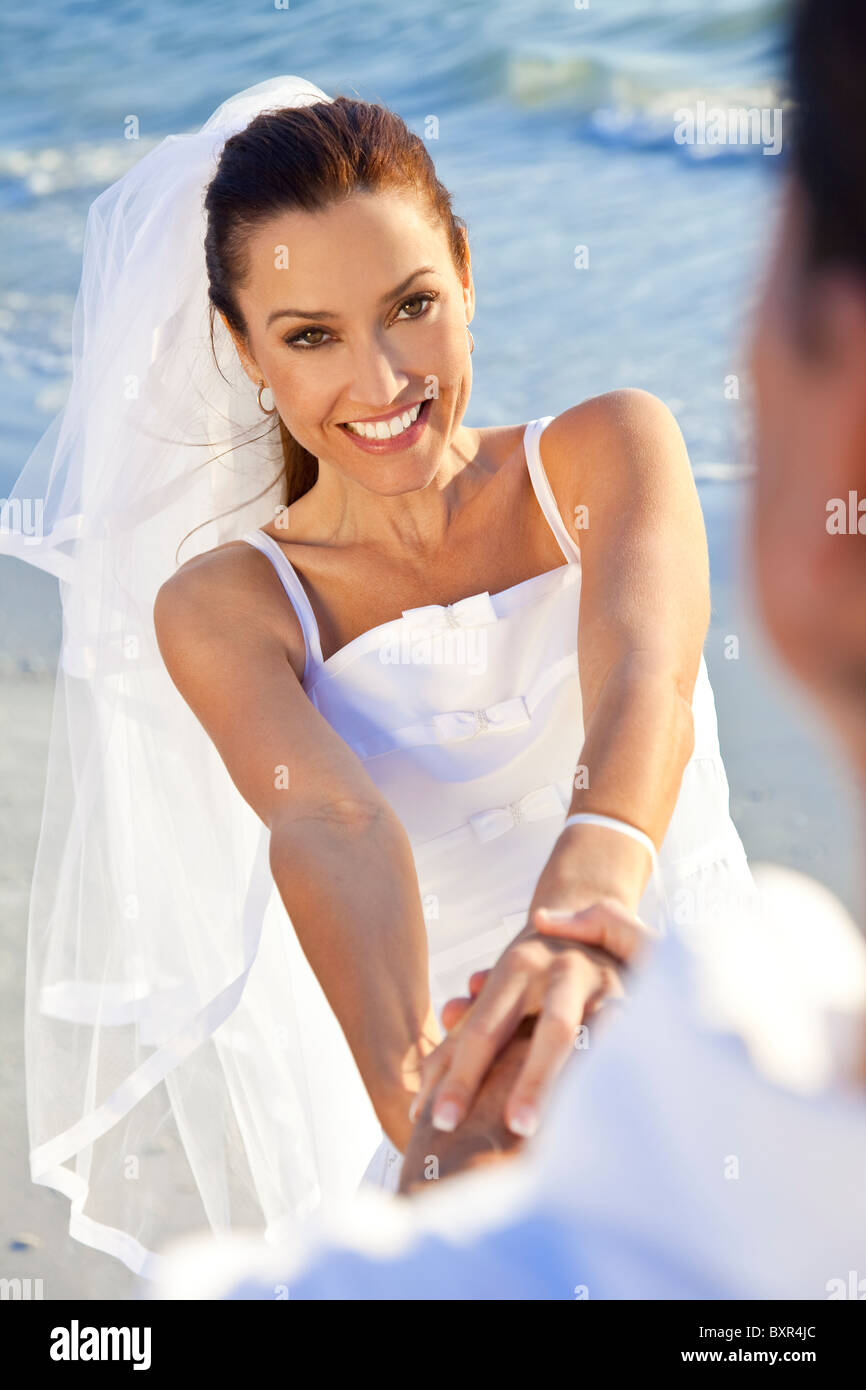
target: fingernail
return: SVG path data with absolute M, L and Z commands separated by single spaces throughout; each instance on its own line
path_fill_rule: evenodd
M 434 1128 L 446 1132 L 452 1132 L 457 1126 L 460 1116 L 457 1104 L 451 1101 L 444 1101 L 435 1108 L 432 1119 Z
M 537 1114 L 532 1107 L 525 1105 L 517 1108 L 508 1124 L 508 1128 L 515 1134 L 521 1137 L 528 1138 L 533 1136 L 537 1130 L 538 1122 Z
M 408 1115 L 411 1123 L 414 1123 L 418 1112 L 418 1097 L 416 1096 L 410 1104 Z
M 538 908 L 537 911 L 544 914 L 550 921 L 562 923 L 570 921 L 575 915 L 572 910 L 565 909 Z

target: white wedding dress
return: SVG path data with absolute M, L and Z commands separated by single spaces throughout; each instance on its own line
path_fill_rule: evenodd
M 290 1236 L 308 1215 L 354 1199 L 363 1183 L 394 1189 L 402 1161 L 384 1137 L 344 1035 L 303 952 L 270 873 L 268 829 L 238 793 L 212 741 L 171 682 L 155 643 L 151 613 L 154 591 L 175 565 L 175 547 L 195 520 L 227 510 L 226 529 L 209 543 L 244 539 L 270 556 L 303 625 L 307 649 L 304 689 L 393 805 L 410 837 L 429 937 L 431 994 L 436 1009 L 465 987 L 471 970 L 491 965 L 522 927 L 535 885 L 565 819 L 584 738 L 578 670 L 579 554 L 558 513 L 538 452 L 546 416 L 525 428 L 526 458 L 534 493 L 564 552 L 561 566 L 502 591 L 414 609 L 363 634 L 323 661 L 315 620 L 302 584 L 277 543 L 259 529 L 280 499 L 279 486 L 237 514 L 230 505 L 263 475 L 264 463 L 251 456 L 247 472 L 193 465 L 186 447 L 152 459 L 154 478 L 122 527 L 116 519 L 66 557 L 54 531 L 32 551 L 40 564 L 58 567 L 64 604 L 64 637 L 49 755 L 50 787 L 34 877 L 28 937 L 26 1032 L 31 1177 L 70 1199 L 69 1234 L 149 1279 L 158 1277 L 165 1243 L 188 1232 L 252 1230 L 273 1243 Z M 660 874 L 638 904 L 644 921 L 688 936 L 751 910 L 756 890 L 729 809 L 711 687 L 702 661 L 694 695 L 695 746 L 659 856 Z M 224 342 L 226 412 L 245 399 L 232 385 L 231 343 Z M 169 343 L 157 363 L 174 383 L 175 350 Z M 158 510 L 173 488 L 182 497 L 179 517 Z M 152 413 L 165 402 L 155 388 L 141 397 Z M 222 377 L 209 372 L 202 398 L 209 401 Z M 358 900 L 354 929 L 363 932 L 365 904 Z
M 41 828 L 30 896 L 24 1021 L 30 1174 L 69 1200 L 69 1234 L 151 1279 L 167 1240 L 188 1232 L 254 1230 L 275 1242 L 309 1213 L 355 1195 L 363 1179 L 392 1187 L 400 1160 L 387 1146 L 341 1029 L 298 943 L 269 868 L 269 831 L 239 793 L 212 740 L 171 681 L 156 640 L 153 600 L 182 560 L 244 537 L 270 556 L 305 627 L 308 696 L 359 757 L 407 827 L 429 932 L 433 1002 L 462 991 L 472 968 L 490 964 L 521 927 L 534 885 L 564 819 L 584 735 L 578 675 L 579 553 L 559 517 L 541 465 L 538 441 L 549 416 L 526 427 L 526 455 L 535 494 L 564 551 L 562 566 L 500 592 L 414 610 L 357 638 L 324 662 L 306 591 L 279 548 L 260 528 L 287 500 L 280 433 L 267 429 L 228 330 L 211 308 L 202 249 L 207 234 L 204 197 L 226 142 L 263 111 L 330 99 L 306 79 L 283 75 L 223 102 L 199 131 L 168 136 L 97 197 L 88 212 L 81 285 L 75 308 L 71 393 L 13 485 L 0 550 L 57 577 L 63 617 Z M 737 909 L 754 887 L 729 811 L 712 696 L 703 662 L 694 695 L 696 744 L 660 855 L 666 910 L 651 885 L 639 907 L 645 920 L 689 930 Z
M 524 925 L 533 891 L 567 814 L 584 738 L 577 647 L 581 575 L 580 554 L 559 513 L 540 457 L 539 440 L 552 415 L 528 423 L 524 438 L 527 466 L 536 498 L 563 551 L 564 564 L 500 592 L 474 594 L 452 604 L 420 606 L 366 632 L 323 661 L 317 625 L 306 591 L 280 546 L 260 529 L 243 536 L 271 559 L 302 626 L 307 650 L 303 686 L 311 701 L 359 758 L 406 828 L 413 848 L 429 941 L 431 995 L 437 1015 L 447 998 L 464 993 L 471 971 L 491 966 Z M 665 903 L 651 880 L 637 909 L 648 924 L 690 931 L 750 909 L 756 893 L 741 841 L 728 812 L 728 785 L 720 753 L 713 696 L 702 657 L 693 701 L 695 744 L 659 856 Z M 392 1188 L 398 1183 L 401 1156 L 383 1139 L 365 1172 L 366 1181 Z

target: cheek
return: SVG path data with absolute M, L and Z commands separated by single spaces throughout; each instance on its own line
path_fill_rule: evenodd
M 335 382 L 333 365 L 329 368 L 326 361 L 327 349 L 308 351 L 286 347 L 272 355 L 270 379 L 281 415 L 291 431 L 293 422 L 301 430 L 315 429 L 322 420 L 328 418 L 333 409 L 335 396 Z
M 443 372 L 447 369 L 454 373 L 461 369 L 469 352 L 469 337 L 465 315 L 462 308 L 451 304 L 439 311 L 435 310 L 423 325 L 419 322 L 414 328 L 414 332 L 407 331 L 402 346 L 408 366 L 415 368 L 421 362 L 429 360 Z

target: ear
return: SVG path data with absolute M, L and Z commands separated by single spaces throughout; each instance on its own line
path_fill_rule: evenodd
M 244 337 L 233 329 L 222 311 L 218 311 L 220 317 L 233 342 L 243 369 L 245 373 L 257 388 L 262 381 L 263 377 L 254 360 L 249 354 Z
M 461 234 L 464 245 L 466 265 L 461 281 L 463 289 L 464 307 L 467 323 L 474 317 L 475 307 L 475 301 L 474 282 L 471 269 L 471 256 L 467 231 L 462 227 Z

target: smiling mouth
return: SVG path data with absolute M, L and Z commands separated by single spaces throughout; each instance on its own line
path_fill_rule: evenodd
M 408 432 L 423 414 L 425 409 L 430 404 L 429 397 L 387 417 L 372 421 L 360 421 L 340 422 L 340 427 L 356 438 L 373 441 L 395 439 Z

